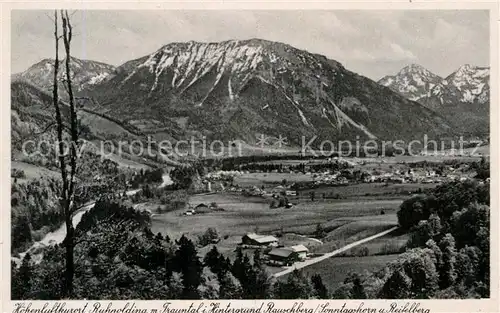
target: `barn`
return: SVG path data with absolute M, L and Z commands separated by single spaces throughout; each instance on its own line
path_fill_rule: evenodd
M 309 251 L 308 248 L 301 244 L 299 245 L 297 245 L 289 247 L 289 249 L 290 249 L 296 253 L 299 260 L 305 260 Z
M 254 233 L 248 233 L 242 237 L 242 244 L 244 245 L 261 246 L 277 246 L 278 244 L 278 240 L 276 237 L 272 236 L 259 235 Z
M 268 256 L 270 261 L 274 263 L 276 263 L 284 265 L 291 265 L 295 262 L 298 261 L 298 255 L 296 252 L 289 248 L 273 248 L 272 250 L 268 252 Z

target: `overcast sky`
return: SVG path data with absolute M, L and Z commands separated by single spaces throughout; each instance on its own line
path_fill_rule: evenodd
M 389 74 L 394 74 L 407 64 L 413 63 L 420 64 L 438 75 L 446 76 L 465 63 L 483 66 L 489 66 L 489 16 L 487 11 L 311 11 L 220 11 L 78 11 L 72 16 L 75 29 L 73 52 L 74 57 L 94 60 L 116 65 L 151 53 L 167 43 L 182 41 L 221 41 L 231 39 L 259 38 L 283 42 L 308 51 L 325 55 L 342 63 L 348 69 L 375 80 Z M 12 11 L 12 72 L 20 72 L 44 58 L 53 58 L 53 25 L 48 16 L 54 13 L 45 11 Z

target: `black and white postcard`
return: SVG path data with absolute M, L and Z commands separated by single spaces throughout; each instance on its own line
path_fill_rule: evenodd
M 2 225 L 5 229 L 2 246 L 6 307 L 2 312 L 31 313 L 416 313 L 473 311 L 496 312 L 498 295 L 498 213 L 489 208 L 499 198 L 494 192 L 494 135 L 497 107 L 497 7 L 491 4 L 401 3 L 344 4 L 280 3 L 182 5 L 117 3 L 90 3 L 5 5 L 4 46 L 2 80 L 4 142 L 5 193 Z M 155 310 L 140 300 L 155 300 Z

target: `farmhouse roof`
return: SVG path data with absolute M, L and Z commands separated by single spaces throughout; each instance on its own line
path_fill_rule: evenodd
M 263 236 L 259 235 L 255 234 L 257 233 L 247 233 L 245 236 L 251 239 L 255 239 Z
M 206 204 L 202 203 L 198 205 L 197 204 L 196 208 L 204 207 L 208 207 Z
M 278 240 L 276 237 L 272 236 L 259 235 L 255 233 L 249 233 L 245 235 L 245 236 L 260 243 L 264 243 L 277 242 Z
M 299 245 L 297 245 L 289 247 L 289 249 L 291 249 L 293 251 L 298 253 L 303 252 L 307 252 L 309 251 L 308 248 L 301 244 Z
M 286 248 L 276 248 L 274 249 L 273 249 L 267 254 L 271 256 L 276 256 L 286 258 L 295 253 L 293 250 Z
M 267 243 L 276 242 L 279 240 L 273 236 L 262 236 L 255 239 L 254 240 L 260 243 Z

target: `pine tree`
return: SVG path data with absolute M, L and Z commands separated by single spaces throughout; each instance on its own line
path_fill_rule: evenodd
M 314 290 L 315 292 L 315 296 L 319 299 L 327 299 L 328 297 L 328 291 L 325 285 L 323 284 L 321 276 L 318 274 L 314 274 L 311 278 L 311 282 Z
M 251 274 L 253 274 L 252 281 L 253 287 L 251 287 L 253 291 L 253 297 L 251 298 L 258 299 L 266 299 L 270 297 L 272 285 L 271 277 L 264 267 L 260 264 L 254 264 L 253 270 Z
M 249 298 L 253 298 L 253 295 L 255 291 L 255 273 L 249 258 L 247 254 L 244 254 L 242 262 L 242 275 L 241 277 L 237 277 L 242 285 L 243 291 L 245 296 Z
M 203 270 L 203 266 L 198 257 L 196 249 L 192 241 L 183 235 L 177 242 L 178 247 L 173 262 L 175 270 L 182 274 L 184 290 L 182 296 L 185 299 L 195 299 L 199 298 L 198 290 L 198 286 L 202 283 L 202 279 L 201 275 Z
M 30 265 L 31 260 L 31 256 L 28 252 L 23 259 L 20 267 L 15 273 L 12 278 L 11 288 L 12 296 L 11 294 L 12 299 L 21 300 L 29 298 L 29 293 L 31 289 L 31 279 L 33 275 L 32 270 L 31 263 Z
M 254 252 L 253 257 L 254 267 L 260 268 L 263 265 L 262 262 L 261 252 L 260 249 L 256 249 Z
M 366 299 L 367 297 L 363 286 L 361 281 L 360 277 L 356 277 L 353 282 L 352 293 L 352 298 L 355 299 Z
M 240 246 L 236 250 L 236 257 L 231 269 L 232 274 L 241 282 L 241 277 L 245 276 L 243 265 L 243 252 Z
M 209 267 L 212 272 L 218 275 L 220 274 L 222 264 L 220 263 L 221 259 L 221 255 L 218 250 L 216 246 L 213 246 L 211 250 L 206 254 L 204 259 L 203 262 L 207 267 Z

